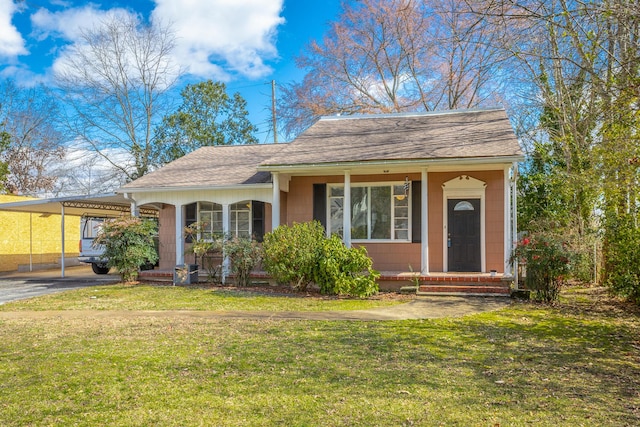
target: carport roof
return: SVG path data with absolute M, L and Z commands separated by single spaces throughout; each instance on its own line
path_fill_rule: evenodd
M 130 212 L 131 201 L 125 198 L 124 194 L 111 193 L 99 195 L 73 196 L 55 198 L 26 200 L 18 202 L 0 203 L 0 211 L 7 211 L 31 213 L 52 214 L 61 214 L 63 206 L 65 215 L 82 216 L 82 215 L 99 216 L 116 216 L 121 213 Z M 154 209 L 140 209 L 146 211 L 147 214 L 153 214 Z

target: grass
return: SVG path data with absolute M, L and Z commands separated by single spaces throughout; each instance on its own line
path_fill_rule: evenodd
M 321 311 L 344 310 L 360 310 L 394 305 L 403 302 L 389 299 L 358 299 L 307 297 L 302 294 L 292 294 L 287 296 L 267 294 L 249 290 L 215 287 L 197 287 L 146 285 L 122 285 L 115 285 L 88 287 L 72 292 L 64 292 L 0 305 L 0 311 L 89 310 L 200 310 L 218 311 L 222 310 L 275 311 Z
M 434 425 L 485 426 L 640 425 L 640 322 L 637 311 L 592 290 L 576 290 L 563 294 L 563 301 L 555 307 L 518 302 L 503 310 L 453 319 L 377 322 L 219 319 L 207 318 L 135 316 L 65 317 L 63 310 L 45 317 L 30 316 L 28 311 L 0 318 L 0 424 L 4 426 L 44 425 L 187 426 L 193 425 L 232 426 L 372 426 Z M 78 308 L 86 304 L 87 291 L 67 293 L 63 306 L 72 307 L 75 294 Z M 157 288 L 166 298 L 163 306 L 170 307 L 176 295 L 171 288 Z

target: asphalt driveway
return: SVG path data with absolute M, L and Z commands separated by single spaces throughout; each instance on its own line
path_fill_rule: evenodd
M 93 273 L 91 268 L 88 264 L 87 266 L 81 266 L 67 267 L 65 270 L 65 277 L 62 279 L 60 270 L 46 270 L 30 272 L 10 273 L 0 273 L 0 304 L 12 301 L 29 298 L 52 293 L 72 289 L 120 282 L 120 276 L 114 272 L 107 275 L 97 275 Z

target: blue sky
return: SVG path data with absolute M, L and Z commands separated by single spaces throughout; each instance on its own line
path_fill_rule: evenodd
M 258 137 L 261 142 L 269 142 L 273 137 L 267 133 L 270 121 L 271 81 L 275 80 L 278 85 L 301 79 L 303 73 L 296 68 L 293 59 L 310 40 L 321 38 L 329 21 L 339 14 L 340 0 L 143 0 L 90 2 L 73 0 L 0 0 L 0 79 L 10 78 L 22 85 L 31 85 L 39 81 L 49 84 L 53 67 L 64 57 L 65 49 L 75 43 L 82 27 L 98 22 L 108 13 L 136 13 L 153 22 L 170 23 L 177 36 L 175 59 L 187 70 L 189 82 L 210 79 L 226 82 L 229 92 L 239 92 L 247 100 L 251 121 L 260 128 Z

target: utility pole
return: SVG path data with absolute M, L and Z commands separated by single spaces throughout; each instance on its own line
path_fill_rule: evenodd
M 274 143 L 278 143 L 277 130 L 276 109 L 276 84 L 275 80 L 272 80 L 271 84 L 272 88 L 272 117 L 273 133 Z

